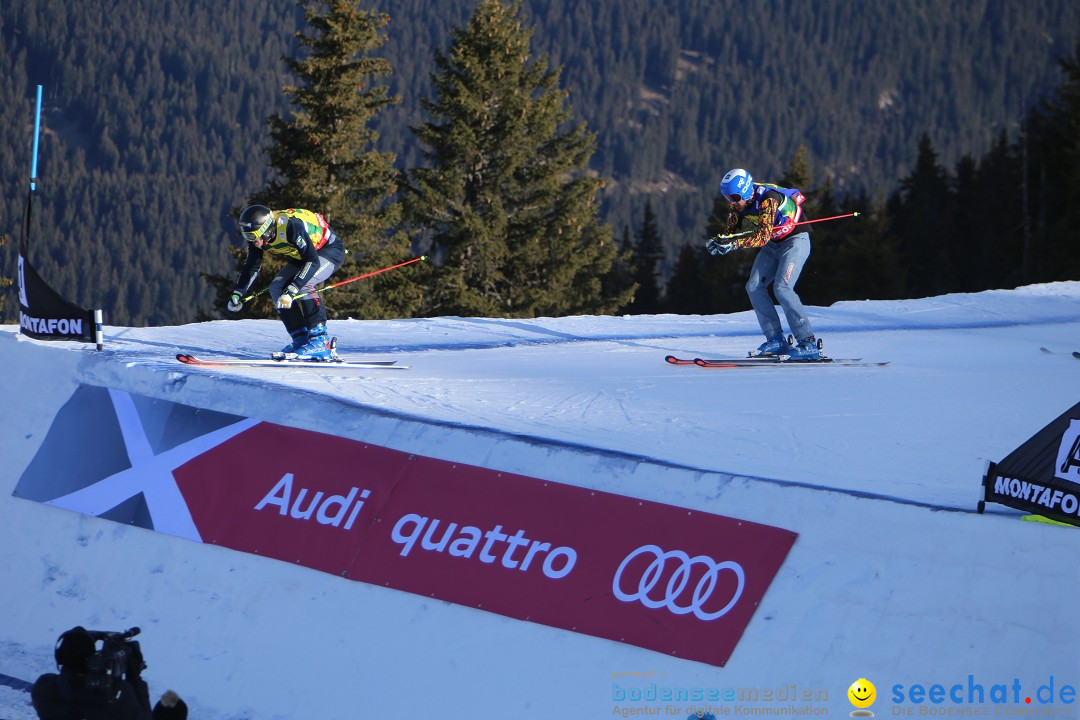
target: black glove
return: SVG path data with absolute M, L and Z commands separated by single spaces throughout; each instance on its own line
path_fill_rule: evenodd
M 733 239 L 722 240 L 718 237 L 709 240 L 706 245 L 707 251 L 714 256 L 718 255 L 723 256 L 737 249 L 737 241 Z

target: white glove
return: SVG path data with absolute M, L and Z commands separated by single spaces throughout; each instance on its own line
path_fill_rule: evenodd
M 226 307 L 228 311 L 234 313 L 239 312 L 242 308 L 243 303 L 239 292 L 233 292 L 231 295 Z
M 278 309 L 286 309 L 290 308 L 293 302 L 293 295 L 299 294 L 299 290 L 294 285 L 288 285 L 279 297 L 276 305 Z

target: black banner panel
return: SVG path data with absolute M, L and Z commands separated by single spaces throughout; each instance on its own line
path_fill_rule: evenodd
M 41 340 L 69 340 L 87 342 L 95 342 L 95 332 L 94 311 L 80 308 L 66 300 L 43 281 L 24 255 L 20 254 L 18 260 L 18 270 L 20 313 L 20 333 Z
M 998 463 L 991 463 L 983 480 L 985 501 L 1004 505 L 1061 522 L 1080 526 L 1080 402 L 1044 428 Z

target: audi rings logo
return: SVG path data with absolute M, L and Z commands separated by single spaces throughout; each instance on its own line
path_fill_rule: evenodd
M 676 550 L 666 552 L 656 545 L 645 545 L 634 550 L 623 560 L 615 574 L 612 587 L 615 597 L 624 602 L 639 601 L 650 609 L 666 608 L 675 615 L 684 615 L 692 612 L 699 620 L 710 621 L 722 617 L 734 607 L 743 593 L 745 585 L 745 572 L 738 563 L 731 561 L 717 562 L 708 556 L 700 555 L 693 557 L 682 551 Z M 717 588 L 719 576 L 722 571 L 731 571 L 737 580 L 737 586 L 729 601 L 719 610 L 708 612 L 703 609 Z M 634 559 L 642 555 L 650 555 L 654 558 L 639 578 L 636 588 L 629 592 L 623 591 L 623 573 Z M 698 565 L 702 566 L 704 572 L 697 582 L 688 604 L 681 605 L 677 602 L 690 582 L 694 569 Z M 678 562 L 661 593 L 653 593 L 664 574 L 669 561 Z

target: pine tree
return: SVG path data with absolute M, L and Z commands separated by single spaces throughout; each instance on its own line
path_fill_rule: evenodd
M 1014 287 L 1021 282 L 1023 259 L 1023 205 L 1021 160 L 1018 147 L 1010 144 L 1004 130 L 986 155 L 978 162 L 969 156 L 962 158 L 955 168 L 954 199 L 956 231 L 952 238 L 970 238 L 969 242 L 951 242 L 952 265 L 957 271 L 952 290 L 972 292 L 993 288 Z
M 0 290 L 10 286 L 14 283 L 10 278 L 0 276 Z M 7 236 L 0 233 L 0 247 L 3 247 L 7 241 Z M 2 310 L 4 306 L 5 296 L 0 293 L 0 310 Z
M 1026 169 L 1027 192 L 1030 198 L 1029 221 L 1034 227 L 1034 236 L 1025 248 L 1023 264 L 1027 272 L 1024 281 L 1029 282 L 1075 279 L 1080 277 L 1080 255 L 1075 246 L 1075 229 L 1080 222 L 1080 211 L 1072 200 L 1080 194 L 1080 35 L 1078 35 L 1072 57 L 1059 60 L 1058 64 L 1064 74 L 1064 78 L 1052 99 L 1043 102 L 1033 113 L 1028 126 L 1030 130 L 1031 157 Z M 1015 188 L 1012 200 L 1017 202 L 1021 188 Z
M 750 305 L 745 289 L 745 283 L 754 260 L 758 251 L 753 249 L 741 249 L 724 256 L 713 257 L 703 250 L 704 242 L 702 248 L 696 252 L 701 259 L 705 288 L 702 307 L 699 312 L 713 314 L 724 314 L 748 309 Z M 720 195 L 713 198 L 712 211 L 706 225 L 706 238 L 713 237 L 726 231 L 728 215 L 730 211 L 729 203 Z
M 979 176 L 975 160 L 970 155 L 966 155 L 957 163 L 951 189 L 956 213 L 952 219 L 955 224 L 954 233 L 963 233 L 972 239 L 970 243 L 947 242 L 946 252 L 949 256 L 951 267 L 964 268 L 951 279 L 949 291 L 969 292 L 977 291 L 988 275 L 987 265 L 990 260 L 989 244 L 996 233 L 989 235 L 981 231 L 982 221 L 987 218 L 988 207 L 984 207 L 985 199 L 979 195 Z M 947 231 L 949 237 L 958 237 Z M 968 252 L 968 259 L 962 256 Z M 969 251 L 969 244 L 974 252 Z
M 627 314 L 655 314 L 661 311 L 661 293 L 658 280 L 658 264 L 664 254 L 662 241 L 651 202 L 647 200 L 644 210 L 642 224 L 637 234 L 633 258 L 634 278 L 638 286 L 632 301 L 627 309 Z
M 453 29 L 448 54 L 437 51 L 432 81 L 435 98 L 422 101 L 432 120 L 412 129 L 430 166 L 408 172 L 407 218 L 424 234 L 441 266 L 437 268 L 427 313 L 514 317 L 615 312 L 628 301 L 628 291 L 605 296 L 605 281 L 618 254 L 608 226 L 599 221 L 597 195 L 604 182 L 585 171 L 596 141 L 581 123 L 568 128 L 572 115 L 564 105 L 568 93 L 558 88 L 559 71 L 549 71 L 546 57 L 530 58 L 531 29 L 524 28 L 520 19 L 521 0 L 505 5 L 497 0 L 481 0 L 466 27 Z
M 715 312 L 715 304 L 710 302 L 709 283 L 705 273 L 711 269 L 710 257 L 702 244 L 688 243 L 681 248 L 671 277 L 667 286 L 665 309 L 669 312 L 679 314 L 707 314 Z
M 939 164 L 929 136 L 924 133 L 919 143 L 917 159 L 912 173 L 901 181 L 901 188 L 890 200 L 890 233 L 898 243 L 907 271 L 906 288 L 910 297 L 926 297 L 947 291 L 950 271 L 947 253 L 940 239 L 943 231 L 951 230 L 951 199 L 947 173 Z
M 784 187 L 800 189 L 807 197 L 811 194 L 812 182 L 812 176 L 808 157 L 809 151 L 804 145 L 800 145 L 797 149 L 788 168 L 778 184 Z
M 822 229 L 836 239 L 829 250 L 833 256 L 828 263 L 829 298 L 820 304 L 827 304 L 842 300 L 891 299 L 905 297 L 905 279 L 895 237 L 885 233 L 886 216 L 863 191 L 843 204 L 835 206 L 836 214 L 853 210 L 860 212 L 859 218 L 853 220 L 823 224 L 831 227 Z
M 637 285 L 634 280 L 634 244 L 629 226 L 624 226 L 618 254 L 602 281 L 602 294 L 606 297 L 632 297 L 637 290 Z
M 286 65 L 299 82 L 283 89 L 295 108 L 288 119 L 275 114 L 268 119 L 272 141 L 269 153 L 270 165 L 280 175 L 249 201 L 278 209 L 297 207 L 322 213 L 350 253 L 331 283 L 409 259 L 411 254 L 408 236 L 400 230 L 401 205 L 394 201 L 397 182 L 393 153 L 373 150 L 379 135 L 369 126 L 376 115 L 400 100 L 377 81 L 393 73 L 387 59 L 370 55 L 387 41 L 381 33 L 390 16 L 358 8 L 356 0 L 300 1 L 310 33 L 298 32 L 299 43 L 306 51 L 305 58 L 286 58 Z M 330 317 L 383 318 L 410 315 L 420 306 L 421 294 L 414 272 L 399 271 L 338 287 L 327 306 Z M 278 269 L 267 262 L 259 287 Z

